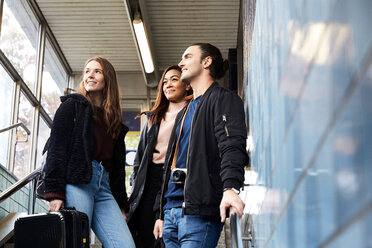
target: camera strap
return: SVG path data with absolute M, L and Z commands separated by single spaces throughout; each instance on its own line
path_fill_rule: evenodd
M 180 128 L 178 137 L 177 141 L 174 155 L 171 167 L 171 171 L 172 170 L 175 168 L 176 168 L 176 163 L 178 152 L 178 150 L 180 139 L 183 126 L 186 116 L 187 113 L 190 105 L 192 103 L 190 102 L 187 107 L 183 116 L 183 117 Z

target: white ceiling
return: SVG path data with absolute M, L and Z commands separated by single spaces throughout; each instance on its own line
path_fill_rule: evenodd
M 155 54 L 158 64 L 162 69 L 170 64 L 174 64 L 179 62 L 184 51 L 189 45 L 199 42 L 208 42 L 220 48 L 223 56 L 227 58 L 229 48 L 236 48 L 237 40 L 239 12 L 239 0 L 228 1 L 224 0 L 181 1 L 167 0 L 146 0 L 147 13 L 150 21 L 152 36 L 152 40 L 156 49 Z
M 141 71 L 140 62 L 134 41 L 123 0 L 36 0 L 73 72 L 80 72 L 86 59 L 94 55 L 104 55 L 112 62 L 117 71 L 127 72 L 132 71 Z M 147 26 L 150 30 L 153 49 L 153 56 L 160 69 L 172 64 L 178 63 L 184 50 L 191 44 L 197 42 L 209 42 L 220 48 L 224 56 L 227 57 L 228 48 L 236 48 L 240 0 L 234 0 L 227 1 L 223 0 L 183 1 L 179 0 L 146 0 Z
M 123 0 L 81 0 L 77 1 L 65 0 L 37 0 L 38 5 L 50 27 L 60 47 L 70 66 L 74 72 L 80 72 L 84 64 L 85 60 L 94 55 L 103 55 L 109 59 L 114 65 L 117 71 L 140 71 L 141 69 L 136 49 L 125 8 Z

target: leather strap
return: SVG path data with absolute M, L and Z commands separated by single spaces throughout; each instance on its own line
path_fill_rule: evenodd
M 172 171 L 176 166 L 176 162 L 178 153 L 178 149 L 181 135 L 182 130 L 186 115 L 188 111 L 189 107 L 191 103 L 192 102 L 190 102 L 187 107 L 181 123 L 180 129 L 176 145 L 175 152 L 172 163 L 171 168 Z

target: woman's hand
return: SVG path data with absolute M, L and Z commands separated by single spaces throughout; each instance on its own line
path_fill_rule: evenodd
M 63 207 L 64 205 L 63 201 L 58 199 L 56 199 L 49 202 L 49 211 L 57 211 Z
M 164 221 L 160 219 L 157 219 L 155 223 L 153 232 L 155 239 L 162 238 L 163 229 L 164 223 Z
M 121 209 L 122 214 L 126 222 L 127 222 L 127 217 L 124 209 Z

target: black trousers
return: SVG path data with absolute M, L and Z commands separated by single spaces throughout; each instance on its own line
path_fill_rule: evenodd
M 146 248 L 161 247 L 158 240 L 156 243 L 153 233 L 153 230 L 155 222 L 155 214 L 153 208 L 155 202 L 156 196 L 161 187 L 162 174 L 162 170 L 163 164 L 155 164 L 151 163 L 148 168 L 144 190 L 140 201 L 138 207 L 137 207 L 133 216 L 128 224 L 137 248 Z

